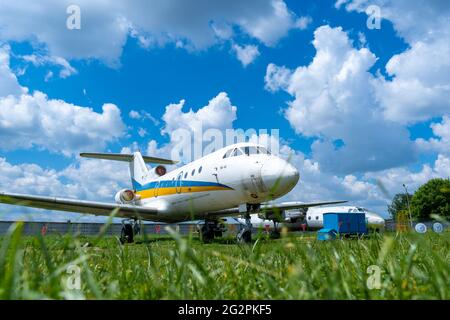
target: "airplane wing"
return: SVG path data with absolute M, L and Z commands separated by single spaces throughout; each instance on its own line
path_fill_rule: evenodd
M 158 215 L 158 209 L 138 206 L 99 202 L 78 200 L 74 199 L 60 198 L 22 194 L 6 193 L 0 192 L 0 203 L 52 210 L 73 212 L 105 216 L 109 216 L 113 210 L 118 209 L 116 216 L 126 218 L 138 218 L 146 220 L 158 221 L 162 221 L 162 217 Z
M 337 201 L 332 201 L 312 202 L 308 203 L 302 202 L 289 202 L 275 203 L 263 204 L 261 207 L 261 211 L 283 210 L 287 210 L 298 209 L 313 207 L 325 205 L 337 204 L 349 202 L 346 200 L 335 200 Z
M 304 203 L 306 202 L 290 202 L 274 203 L 270 203 L 262 204 L 259 211 L 267 214 L 274 213 L 281 211 L 296 209 L 306 209 L 310 207 L 344 203 L 349 202 L 346 200 L 338 200 L 334 201 L 327 201 Z M 210 213 L 210 215 L 215 216 L 227 216 L 236 215 L 240 213 L 239 208 L 232 208 L 230 209 L 223 210 Z

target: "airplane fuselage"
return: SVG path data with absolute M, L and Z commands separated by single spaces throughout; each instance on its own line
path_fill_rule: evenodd
M 288 162 L 267 152 L 263 147 L 246 143 L 229 146 L 168 173 L 143 185 L 135 185 L 136 193 L 141 199 L 135 204 L 159 209 L 159 214 L 168 216 L 168 220 L 179 221 L 190 219 L 199 219 L 207 217 L 208 213 L 238 206 L 242 204 L 258 204 L 265 201 L 279 198 L 291 191 L 296 185 L 299 179 L 299 172 Z

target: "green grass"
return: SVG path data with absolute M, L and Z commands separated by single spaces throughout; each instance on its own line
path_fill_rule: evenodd
M 420 235 L 416 234 L 388 234 L 364 240 L 341 240 L 325 242 L 317 242 L 313 235 L 286 236 L 279 240 L 259 239 L 251 245 L 238 245 L 223 241 L 204 245 L 192 237 L 181 237 L 174 232 L 170 237 L 141 239 L 140 243 L 122 246 L 115 237 L 85 237 L 68 235 L 39 237 L 22 236 L 22 224 L 18 223 L 11 228 L 9 234 L 0 239 L 0 299 L 207 299 L 450 299 L 449 254 L 449 233 Z M 366 283 L 368 277 L 367 268 L 372 265 L 378 265 L 382 270 L 380 290 L 369 290 Z M 67 267 L 71 265 L 79 266 L 81 273 L 81 290 L 69 290 L 66 285 L 68 276 Z

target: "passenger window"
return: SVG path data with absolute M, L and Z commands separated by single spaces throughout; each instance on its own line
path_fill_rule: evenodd
M 188 173 L 187 171 L 184 176 L 184 179 L 187 179 Z
M 319 220 L 319 216 L 316 216 L 316 220 Z
M 308 220 L 311 220 L 311 216 L 310 217 L 309 215 Z
M 199 175 L 202 171 L 202 166 L 201 166 L 198 171 Z
M 194 169 L 191 174 L 191 176 L 194 176 L 196 170 Z

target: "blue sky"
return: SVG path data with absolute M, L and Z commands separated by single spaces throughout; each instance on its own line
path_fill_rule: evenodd
M 211 99 L 225 91 L 223 121 L 216 124 L 219 129 L 232 128 L 279 129 L 285 154 L 294 154 L 293 160 L 304 178 L 290 197 L 304 201 L 343 198 L 385 213 L 389 197 L 379 190 L 376 181 L 381 181 L 393 196 L 404 182 L 413 190 L 432 177 L 448 177 L 450 171 L 449 148 L 450 81 L 449 76 L 449 7 L 440 1 L 420 1 L 413 5 L 405 1 L 292 1 L 270 0 L 221 6 L 193 0 L 188 13 L 178 1 L 168 1 L 164 6 L 155 1 L 128 3 L 102 10 L 91 2 L 79 1 L 81 13 L 81 30 L 67 30 L 64 26 L 68 2 L 41 1 L 36 10 L 30 9 L 24 0 L 13 4 L 0 1 L 0 43 L 4 56 L 0 86 L 11 89 L 0 90 L 0 134 L 5 142 L 0 145 L 1 167 L 0 188 L 5 191 L 56 195 L 110 201 L 118 187 L 127 186 L 127 172 L 112 164 L 105 164 L 95 172 L 94 165 L 76 157 L 79 151 L 123 151 L 137 148 L 148 152 L 151 139 L 158 145 L 157 153 L 164 155 L 171 148 L 170 136 L 161 132 L 176 125 L 190 127 L 183 119 L 196 119 Z M 366 8 L 371 4 L 378 4 L 383 18 L 380 29 L 368 30 Z M 185 103 L 178 119 L 164 120 L 167 106 L 185 99 Z M 61 219 L 77 216 L 27 210 L 28 216 Z M 256 48 L 258 53 L 245 63 L 238 58 L 236 46 L 243 49 Z M 9 219 L 19 215 L 25 210 L 3 206 Z M 97 116 L 106 114 L 103 104 L 114 104 L 113 111 L 101 121 Z M 130 111 L 139 112 L 141 119 L 132 119 Z M 45 127 L 46 121 L 52 122 L 59 129 Z M 23 123 L 27 117 L 22 112 L 33 115 L 29 122 Z M 46 94 L 45 98 L 37 99 L 35 92 Z M 98 124 L 89 133 L 89 122 Z M 189 116 L 181 116 L 191 108 L 194 112 Z M 235 115 L 230 108 L 231 104 L 237 108 Z M 406 17 L 416 18 L 413 25 Z M 140 127 L 146 130 L 146 134 L 139 134 Z

